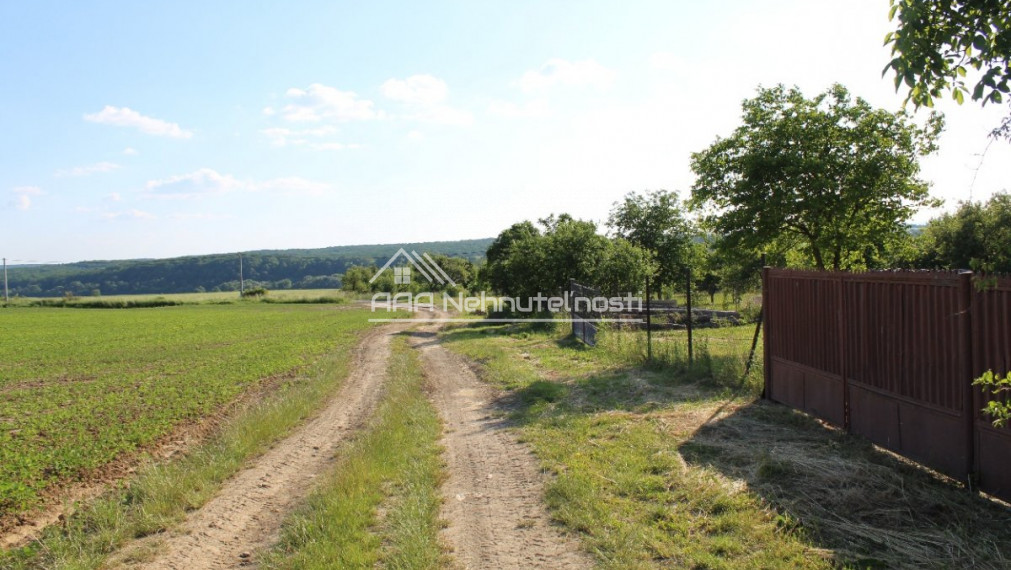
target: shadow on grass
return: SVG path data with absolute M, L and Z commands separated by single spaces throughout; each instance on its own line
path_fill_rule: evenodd
M 564 425 L 599 414 L 625 412 L 676 423 L 683 431 L 666 441 L 691 469 L 715 474 L 729 480 L 727 487 L 754 496 L 776 512 L 776 523 L 784 534 L 796 533 L 815 548 L 831 550 L 833 563 L 848 568 L 950 567 L 1011 568 L 1011 508 L 972 494 L 954 482 L 873 446 L 868 440 L 828 427 L 807 415 L 784 406 L 755 399 L 757 387 L 705 377 L 706 368 L 678 370 L 667 367 L 612 366 L 601 372 L 578 374 L 555 369 L 552 376 L 541 371 L 505 393 L 498 405 L 509 414 L 510 423 L 522 426 Z M 441 338 L 447 345 L 497 336 L 529 336 L 530 330 L 516 325 L 508 327 L 463 327 L 451 330 Z M 580 354 L 594 351 L 572 338 L 543 339 L 565 353 Z
M 717 471 L 728 478 L 747 482 L 747 488 L 776 509 L 785 527 L 803 526 L 803 533 L 816 544 L 835 551 L 837 564 L 858 568 L 927 567 L 952 568 L 1008 568 L 1011 551 L 1011 511 L 1000 504 L 972 494 L 954 482 L 873 446 L 869 441 L 826 426 L 811 417 L 782 405 L 758 400 L 713 417 L 678 447 L 688 465 Z

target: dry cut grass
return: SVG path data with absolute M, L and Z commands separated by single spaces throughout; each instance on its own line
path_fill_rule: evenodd
M 744 330 L 711 332 L 705 359 L 691 368 L 676 359 L 644 367 L 634 337 L 611 339 L 595 350 L 564 339 L 560 334 L 515 327 L 462 327 L 446 335 L 446 345 L 475 360 L 485 379 L 506 389 L 507 410 L 548 471 L 556 475 L 545 496 L 557 521 L 579 532 L 605 568 L 685 567 L 690 568 L 894 568 L 1008 568 L 1011 549 L 1011 508 L 967 492 L 960 485 L 787 407 L 759 400 L 761 375 L 740 376 L 741 343 L 715 340 L 745 338 Z

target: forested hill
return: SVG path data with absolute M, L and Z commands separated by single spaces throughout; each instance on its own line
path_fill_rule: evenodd
M 55 265 L 19 266 L 8 267 L 10 294 L 24 296 L 61 296 L 68 292 L 75 295 L 176 293 L 202 291 L 239 290 L 239 255 L 234 253 L 161 259 L 144 259 L 113 261 L 92 261 Z M 439 242 L 372 245 L 339 246 L 317 249 L 266 250 L 243 252 L 243 274 L 247 286 L 261 286 L 271 289 L 302 288 L 334 288 L 340 286 L 340 277 L 350 265 L 381 265 L 400 248 L 464 258 L 475 262 L 483 258 L 492 238 Z

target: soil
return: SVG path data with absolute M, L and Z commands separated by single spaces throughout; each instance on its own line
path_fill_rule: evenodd
M 369 418 L 382 396 L 392 335 L 406 327 L 402 325 L 389 325 L 367 332 L 356 351 L 351 373 L 326 407 L 316 416 L 290 436 L 275 444 L 272 448 L 230 479 L 213 499 L 192 514 L 167 537 L 151 537 L 159 543 L 154 545 L 139 540 L 119 553 L 112 565 L 121 567 L 138 566 L 151 569 L 203 569 L 249 567 L 255 565 L 258 552 L 278 541 L 282 521 L 310 491 L 316 478 L 332 469 L 335 456 L 339 449 Z
M 448 523 L 443 532 L 443 539 L 452 552 L 458 566 L 464 568 L 585 568 L 594 566 L 589 557 L 581 551 L 578 541 L 553 524 L 542 502 L 545 477 L 531 451 L 517 440 L 502 412 L 501 394 L 478 379 L 465 360 L 442 346 L 435 338 L 434 327 L 426 327 L 427 331 L 414 334 L 414 346 L 420 350 L 431 391 L 431 397 L 443 420 L 445 427 L 442 443 L 449 476 L 442 486 L 444 501 L 441 515 Z

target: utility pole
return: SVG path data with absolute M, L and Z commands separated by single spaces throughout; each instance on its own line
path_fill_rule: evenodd
M 5 304 L 9 304 L 8 280 L 7 277 L 7 268 L 6 259 L 4 256 L 3 261 L 3 265 L 4 287 L 4 294 Z
M 239 261 L 240 283 L 240 297 L 242 297 L 244 293 L 243 265 L 242 256 L 239 252 Z

